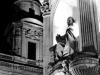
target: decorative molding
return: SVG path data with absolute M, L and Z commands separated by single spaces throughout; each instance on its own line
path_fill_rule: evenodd
M 13 56 L 8 55 L 0 53 L 0 59 L 3 60 L 13 61 Z
M 36 29 L 38 28 L 34 29 L 28 28 L 23 28 L 23 32 L 24 32 L 26 37 L 34 40 L 40 40 L 40 37 L 43 36 L 43 29 L 42 28 Z
M 22 2 L 26 2 L 31 3 L 32 6 L 34 6 L 34 4 L 39 5 L 37 6 L 41 6 L 41 3 L 37 1 L 33 0 L 18 0 L 14 3 L 17 4 L 18 4 Z

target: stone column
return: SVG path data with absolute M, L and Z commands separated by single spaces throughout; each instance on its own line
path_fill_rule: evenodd
M 92 1 L 94 0 L 83 0 L 85 1 L 81 0 L 77 1 L 79 2 L 78 6 L 79 4 L 79 11 L 80 15 L 79 13 L 80 17 L 80 35 L 81 39 L 80 43 L 81 45 L 82 51 L 94 54 L 97 52 L 99 52 L 99 48 L 98 45 L 99 47 L 98 40 L 98 24 L 97 20 L 98 22 L 97 17 L 97 10 L 95 9 L 97 9 L 94 2 Z
M 43 63 L 44 73 L 43 71 L 44 75 L 48 75 L 48 64 L 50 60 L 50 54 L 49 49 L 53 44 L 52 30 L 53 29 L 50 22 L 51 18 L 50 17 L 50 10 L 48 1 L 44 1 L 42 5 L 41 10 L 43 13 L 43 24 L 44 28 L 43 35 Z

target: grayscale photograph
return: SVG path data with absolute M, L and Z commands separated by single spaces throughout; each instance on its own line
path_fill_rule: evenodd
M 0 32 L 0 75 L 100 75 L 100 0 L 3 0 L 0 5 L 1 9 L 0 19 L 1 17 L 0 25 L 1 23 Z

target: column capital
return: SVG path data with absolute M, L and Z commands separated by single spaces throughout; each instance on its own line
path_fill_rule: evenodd
M 50 15 L 50 11 L 51 11 L 49 6 L 49 2 L 45 1 L 42 3 L 41 10 L 42 14 L 43 12 L 43 16 Z

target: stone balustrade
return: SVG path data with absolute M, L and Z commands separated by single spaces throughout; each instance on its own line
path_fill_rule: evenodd
M 70 64 L 69 69 L 71 73 L 72 71 L 72 75 L 74 72 L 74 75 L 78 75 L 76 74 L 81 75 L 90 75 L 88 74 L 93 75 L 95 75 L 93 74 L 98 75 L 99 75 L 99 65 L 100 67 L 99 63 L 99 59 L 98 58 L 94 58 L 90 57 L 91 58 L 87 57 L 83 57 L 85 58 L 80 58 L 76 60 L 73 60 Z

